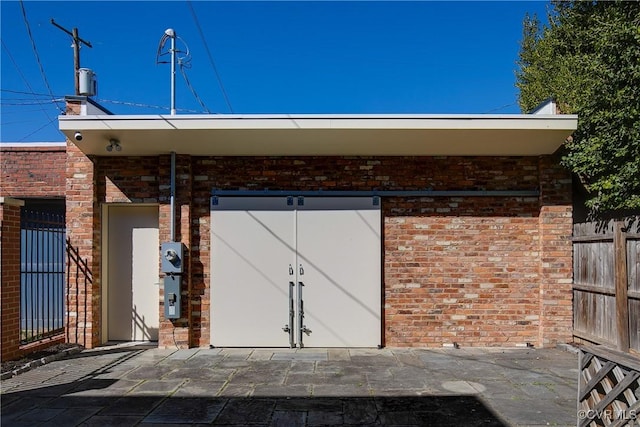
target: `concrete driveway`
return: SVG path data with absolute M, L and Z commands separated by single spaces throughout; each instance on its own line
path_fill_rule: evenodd
M 340 426 L 345 425 L 432 426 L 495 426 L 576 425 L 577 354 L 561 349 L 299 349 L 214 349 L 164 350 L 138 345 L 120 345 L 87 350 L 69 358 L 48 364 L 1 382 L 2 426 L 52 425 L 56 426 L 91 425 L 107 426 L 162 425 Z

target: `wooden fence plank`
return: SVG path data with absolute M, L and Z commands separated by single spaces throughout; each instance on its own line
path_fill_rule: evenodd
M 627 238 L 627 276 L 629 284 L 628 289 L 631 291 L 640 292 L 640 240 Z
M 629 299 L 629 330 L 630 348 L 636 351 L 640 351 L 640 299 Z
M 618 349 L 624 351 L 628 351 L 630 345 L 628 300 L 627 293 L 628 289 L 627 272 L 626 238 L 623 232 L 624 223 L 621 221 L 616 221 L 614 227 L 614 253 L 615 273 L 614 277 L 616 293 L 616 309 L 617 343 Z

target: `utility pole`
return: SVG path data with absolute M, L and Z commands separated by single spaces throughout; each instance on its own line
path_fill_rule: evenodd
M 90 42 L 84 40 L 79 37 L 78 29 L 74 28 L 70 31 L 56 23 L 52 17 L 50 22 L 55 26 L 72 37 L 73 38 L 74 58 L 75 82 L 75 95 L 79 95 L 79 80 L 80 58 L 80 43 L 84 44 L 90 48 L 93 48 Z

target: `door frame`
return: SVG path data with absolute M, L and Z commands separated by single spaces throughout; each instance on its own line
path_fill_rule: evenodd
M 100 265 L 101 291 L 100 296 L 101 303 L 100 317 L 100 330 L 101 336 L 100 341 L 102 345 L 109 341 L 109 285 L 109 229 L 109 209 L 112 207 L 129 207 L 133 208 L 138 207 L 159 207 L 160 203 L 128 203 L 118 202 L 116 203 L 102 203 L 100 212 L 101 214 L 101 233 L 100 252 L 101 250 Z M 158 265 L 158 276 L 160 269 Z M 158 317 L 160 316 L 158 307 Z

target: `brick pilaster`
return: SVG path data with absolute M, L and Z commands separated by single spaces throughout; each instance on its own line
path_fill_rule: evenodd
M 20 239 L 21 232 L 20 214 L 24 201 L 0 197 L 0 273 L 1 283 L 0 287 L 1 347 L 1 361 L 12 360 L 20 355 Z
M 87 156 L 71 141 L 67 139 L 66 156 L 66 221 L 67 237 L 73 253 L 77 254 L 76 258 L 70 256 L 67 260 L 68 285 L 66 294 L 67 338 L 68 342 L 77 343 L 91 349 L 101 343 L 100 304 L 101 299 L 99 270 L 100 252 L 99 206 L 97 197 L 96 170 L 95 161 Z M 79 102 L 67 101 L 67 114 L 80 114 L 81 106 Z
M 191 292 L 192 283 L 191 272 L 192 257 L 191 252 L 191 222 L 192 200 L 192 175 L 191 156 L 185 155 L 176 155 L 175 218 L 175 240 L 184 244 L 184 268 L 181 287 L 181 318 L 173 320 L 164 319 L 164 287 L 161 286 L 160 322 L 159 335 L 159 348 L 175 347 L 188 348 L 192 346 L 193 338 Z M 170 180 L 171 156 L 167 155 L 159 157 L 160 220 L 159 233 L 161 242 L 170 241 L 170 220 L 171 216 L 170 201 L 170 192 L 171 184 Z
M 572 336 L 572 217 L 571 177 L 569 172 L 560 165 L 557 159 L 552 156 L 543 156 L 539 158 L 540 184 L 540 203 L 539 226 L 540 252 L 540 322 L 538 338 L 538 345 L 542 347 L 554 346 L 559 343 L 571 342 Z

